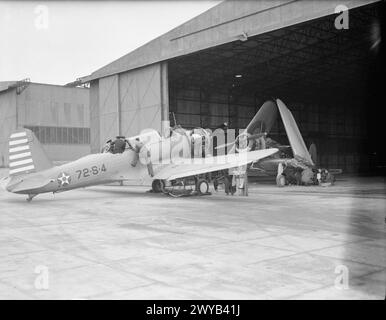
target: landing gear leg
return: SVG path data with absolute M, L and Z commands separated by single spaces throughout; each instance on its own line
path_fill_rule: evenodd
M 31 202 L 32 200 L 37 194 L 28 194 L 28 198 L 26 200 L 27 202 Z

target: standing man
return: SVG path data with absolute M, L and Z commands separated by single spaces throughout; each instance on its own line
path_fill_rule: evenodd
M 301 174 L 301 181 L 303 185 L 309 185 L 314 184 L 313 180 L 314 174 L 311 168 L 307 168 L 303 170 Z
M 282 187 L 285 185 L 285 178 L 283 174 L 285 168 L 285 164 L 281 162 L 280 162 L 278 166 L 277 173 L 276 182 L 277 186 Z
M 296 181 L 296 185 L 298 185 L 298 186 L 302 184 L 302 179 L 301 181 L 302 173 L 303 169 L 299 168 L 295 168 L 295 172 L 294 174 Z
M 321 169 L 318 169 L 318 171 L 316 175 L 317 183 L 319 185 L 321 184 L 322 176 L 322 174 Z

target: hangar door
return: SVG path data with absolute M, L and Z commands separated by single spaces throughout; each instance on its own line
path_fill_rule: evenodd
M 102 78 L 97 81 L 91 83 L 90 100 L 91 126 L 91 141 L 92 152 L 98 152 L 107 140 L 118 135 L 131 136 L 139 134 L 142 130 L 150 128 L 161 131 L 162 105 L 162 94 L 161 90 L 162 84 L 167 85 L 167 81 L 162 81 L 161 76 L 161 64 L 155 64 L 149 66 Z
M 120 132 L 122 135 L 129 136 L 137 135 L 142 130 L 150 128 L 161 131 L 161 111 L 162 105 L 161 100 L 161 64 L 155 64 L 146 67 L 119 74 L 120 119 Z
M 119 134 L 119 116 L 118 85 L 118 75 L 114 75 L 100 79 L 96 84 L 91 83 L 90 102 L 90 111 L 91 115 L 90 124 L 91 127 L 90 132 L 90 140 L 92 152 L 98 152 L 108 139 L 113 138 Z

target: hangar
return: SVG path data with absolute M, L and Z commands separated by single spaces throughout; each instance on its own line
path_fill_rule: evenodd
M 28 78 L 21 81 L 0 82 L 0 166 L 8 166 L 8 140 L 11 132 L 20 127 L 24 127 L 32 130 L 42 144 L 49 158 L 58 163 L 73 160 L 90 153 L 89 140 L 89 96 L 88 89 L 30 82 Z
M 128 185 L 102 185 L 74 191 L 40 195 L 35 203 L 26 204 L 20 195 L 0 190 L 0 299 L 198 299 L 202 300 L 309 299 L 384 299 L 386 274 L 385 181 L 383 177 L 362 177 L 343 175 L 334 187 L 304 186 L 281 188 L 263 181 L 250 185 L 249 197 L 229 197 L 223 192 L 213 192 L 213 196 L 175 198 L 148 192 L 148 186 Z M 146 127 L 162 129 L 163 120 L 174 119 L 185 127 L 203 126 L 213 128 L 225 120 L 234 128 L 242 128 L 263 102 L 273 96 L 284 100 L 292 111 L 308 144 L 312 138 L 318 146 L 321 165 L 342 167 L 346 172 L 365 171 L 372 166 L 370 154 L 383 152 L 384 120 L 378 112 L 383 92 L 377 77 L 382 70 L 376 53 L 382 51 L 377 34 L 380 4 L 373 1 L 286 1 L 224 2 L 168 33 L 69 86 L 90 82 L 91 90 L 20 82 L 0 83 L 0 125 L 1 137 L 14 125 L 32 126 L 47 150 L 66 156 L 80 145 L 68 143 L 73 129 L 88 125 L 87 110 L 82 123 L 78 96 L 91 95 L 91 145 L 95 153 L 108 137 L 119 133 L 129 136 Z M 349 30 L 334 29 L 335 6 L 343 3 L 349 8 Z M 286 143 L 282 126 L 279 122 L 274 129 L 277 140 Z M 7 181 L 8 169 L 0 169 L 0 186 Z M 72 179 L 63 172 L 61 183 Z M 80 174 L 89 170 L 86 164 Z
M 307 145 L 314 141 L 318 148 L 318 161 L 321 167 L 342 168 L 344 172 L 365 172 L 384 159 L 384 152 L 375 145 L 376 130 L 369 124 L 375 113 L 375 100 L 369 99 L 374 88 L 369 88 L 377 66 L 378 38 L 381 22 L 379 1 L 282 1 L 225 1 L 178 27 L 83 78 L 81 82 L 90 83 L 90 140 L 92 152 L 98 152 L 102 144 L 109 138 L 118 134 L 128 136 L 137 134 L 141 129 L 152 128 L 162 131 L 162 121 L 177 119 L 176 123 L 188 128 L 197 127 L 214 128 L 226 121 L 235 129 L 244 128 L 264 101 L 274 96 L 284 100 L 294 114 Z M 335 21 L 338 15 L 335 11 L 340 4 L 348 8 L 349 29 L 335 27 Z M 279 121 L 270 134 L 280 142 L 287 142 L 283 127 Z

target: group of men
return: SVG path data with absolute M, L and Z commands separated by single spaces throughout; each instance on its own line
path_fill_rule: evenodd
M 149 175 L 152 177 L 154 176 L 153 166 L 151 160 L 150 150 L 145 147 L 138 137 L 134 140 L 130 142 L 123 136 L 117 136 L 115 140 L 113 141 L 110 139 L 106 142 L 104 147 L 102 149 L 101 153 L 107 153 L 109 152 L 115 154 L 120 154 L 124 152 L 127 148 L 135 151 L 135 155 L 131 161 L 131 166 L 134 167 L 136 166 L 140 158 L 140 154 L 145 163 L 146 163 Z
M 218 188 L 219 184 L 223 183 L 224 184 L 224 188 L 226 195 L 230 195 L 229 194 L 233 195 L 236 191 L 236 185 L 235 176 L 229 174 L 229 171 L 230 170 L 227 169 L 219 171 L 217 177 L 213 177 L 213 184 L 215 191 L 218 191 Z
M 138 154 L 143 146 L 143 143 L 137 138 L 132 142 L 133 146 L 132 146 L 124 136 L 117 136 L 115 140 L 109 139 L 105 144 L 101 151 L 103 153 L 109 152 L 115 154 L 119 153 L 123 153 L 126 149 L 126 148 L 130 149 L 134 149 Z
M 307 168 L 303 169 L 299 167 L 294 167 L 281 162 L 278 166 L 278 171 L 276 179 L 277 186 L 294 185 L 315 185 L 328 186 L 333 184 L 336 178 L 326 169 L 319 169 Z

